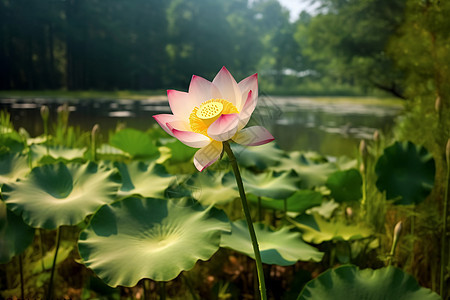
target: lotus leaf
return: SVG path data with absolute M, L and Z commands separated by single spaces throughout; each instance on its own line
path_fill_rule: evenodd
M 423 147 L 417 146 L 410 142 L 395 142 L 393 145 L 385 149 L 383 154 L 376 163 L 375 170 L 378 177 L 376 184 L 377 188 L 381 191 L 386 191 L 386 199 L 396 199 L 394 203 L 404 205 L 417 204 L 425 200 L 431 191 L 434 183 L 435 169 L 435 163 L 431 154 Z
M 298 190 L 292 195 L 286 199 L 286 203 L 282 200 L 272 199 L 264 197 L 261 198 L 261 205 L 266 208 L 282 211 L 286 208 L 290 212 L 303 213 L 308 209 L 316 206 L 321 205 L 323 199 L 322 194 L 316 191 L 306 190 Z M 248 197 L 251 202 L 258 203 L 258 197 Z
M 343 171 L 337 171 L 331 174 L 326 183 L 326 186 L 331 190 L 331 195 L 337 203 L 357 201 L 362 198 L 362 179 L 361 175 L 358 170 L 354 169 L 350 169 Z
M 388 267 L 376 270 L 370 269 L 359 270 L 356 266 L 347 265 L 333 269 L 328 270 L 309 282 L 303 289 L 297 299 L 298 300 L 314 299 L 329 300 L 339 299 L 356 300 L 364 299 L 369 300 L 435 300 L 442 299 L 437 294 L 430 290 L 419 286 L 416 280 L 410 275 L 395 267 Z
M 234 188 L 236 184 L 230 180 L 229 182 L 223 182 L 224 173 L 215 172 L 201 173 L 198 172 L 190 178 L 185 184 L 192 192 L 192 196 L 196 199 L 203 205 L 207 206 L 212 205 L 223 205 L 228 203 L 232 201 L 239 196 L 238 192 Z
M 373 233 L 371 229 L 361 224 L 357 225 L 348 225 L 341 221 L 331 222 L 326 221 L 320 216 L 316 214 L 312 215 L 308 215 L 304 214 L 299 216 L 293 220 L 290 221 L 303 232 L 302 236 L 305 241 L 310 243 L 319 244 L 325 241 L 338 240 L 343 240 L 347 241 L 360 239 L 370 237 Z
M 92 218 L 89 226 L 81 232 L 78 245 L 80 254 L 84 264 L 106 283 L 113 287 L 118 285 L 127 286 L 134 286 L 141 278 L 148 278 L 158 281 L 168 281 L 174 279 L 181 271 L 191 269 L 199 259 L 208 260 L 219 248 L 221 232 L 230 230 L 230 224 L 225 214 L 221 211 L 212 207 L 205 209 L 197 202 L 189 203 L 185 200 L 178 201 L 149 198 L 143 199 L 132 197 L 101 207 Z
M 4 126 L 5 130 L 4 132 L 2 128 L 0 131 L 0 153 L 11 152 L 21 152 L 25 147 L 24 143 L 21 136 L 16 132 L 9 128 L 5 127 Z
M 105 166 L 92 163 L 78 164 L 74 163 L 65 165 L 61 162 L 57 164 L 47 165 L 34 168 L 24 180 L 13 183 L 5 184 L 2 189 L 4 199 L 9 209 L 22 216 L 24 222 L 33 227 L 49 229 L 54 229 L 63 225 L 75 225 L 82 221 L 88 215 L 92 213 L 99 207 L 114 200 L 120 184 L 120 177 L 116 171 L 107 169 Z
M 260 223 L 255 223 L 254 226 L 260 250 L 262 262 L 268 264 L 273 264 L 283 266 L 292 265 L 299 261 L 321 261 L 323 254 L 313 247 L 307 244 L 301 239 L 301 235 L 297 232 L 291 232 L 286 226 L 276 231 L 272 230 L 265 225 Z M 244 254 L 254 259 L 254 254 L 251 242 L 249 231 L 245 220 L 239 220 L 232 223 L 231 229 L 231 233 L 222 233 L 221 246 L 235 250 Z
M 149 135 L 141 131 L 134 129 L 129 128 L 118 131 L 110 137 L 109 144 L 128 153 L 133 157 L 138 158 L 144 158 L 155 157 L 159 155 L 158 149 L 154 142 Z
M 245 191 L 259 197 L 266 197 L 274 199 L 284 199 L 289 197 L 299 189 L 299 179 L 297 175 L 294 171 L 277 172 L 271 171 L 256 174 L 246 169 L 242 169 L 241 174 L 245 188 Z M 224 178 L 224 184 L 230 184 L 235 181 L 234 175 L 231 173 L 227 173 Z M 236 185 L 233 186 L 237 189 Z
M 249 168 L 253 167 L 260 170 L 264 170 L 271 166 L 277 165 L 282 158 L 286 157 L 285 152 L 278 147 L 275 143 L 269 143 L 255 147 L 245 147 L 241 145 L 237 144 L 231 144 L 234 153 L 238 161 L 239 165 Z
M 308 214 L 312 214 L 316 213 L 323 217 L 327 219 L 331 218 L 334 212 L 339 206 L 340 205 L 333 200 L 329 200 L 331 201 L 325 201 L 319 206 L 312 207 L 312 208 L 307 211 Z
M 49 156 L 51 159 L 49 160 L 53 162 L 57 160 L 67 161 L 65 162 L 72 161 L 78 159 L 82 159 L 85 152 L 86 152 L 87 148 L 83 148 L 79 149 L 75 148 L 68 148 L 60 146 L 50 146 L 47 153 L 47 147 L 44 145 L 38 144 L 34 144 L 30 146 L 32 157 L 34 163 L 42 161 L 42 159 Z
M 34 236 L 34 229 L 25 224 L 21 218 L 9 210 L 4 202 L 0 200 L 0 263 L 7 263 L 16 255 L 21 253 L 32 243 Z
M 173 141 L 165 144 L 164 146 L 170 149 L 170 159 L 169 157 L 170 162 L 174 163 L 187 162 L 187 161 L 191 162 L 193 157 L 197 150 L 196 148 L 187 147 L 184 144 L 177 140 Z
M 18 153 L 5 153 L 0 155 L 0 186 L 5 183 L 10 182 L 14 182 L 19 178 L 24 177 L 28 173 L 30 169 L 28 165 L 28 161 L 27 157 Z
M 162 165 L 154 163 L 146 163 L 138 161 L 132 161 L 131 163 L 127 164 L 120 162 L 113 163 L 114 165 L 119 171 L 121 175 L 123 183 L 118 194 L 121 198 L 135 194 L 145 197 L 164 197 L 165 192 L 170 185 L 175 181 L 176 177 L 168 174 Z
M 301 188 L 308 189 L 315 187 L 320 186 L 325 184 L 329 176 L 338 169 L 335 163 L 327 162 L 316 162 L 308 158 L 300 152 L 296 151 L 290 153 L 288 158 L 281 159 L 280 164 L 277 166 L 271 168 L 276 171 L 295 170 L 301 180 Z
M 119 160 L 125 158 L 130 158 L 130 155 L 126 152 L 123 151 L 108 144 L 102 144 L 101 146 L 97 148 L 96 152 L 98 157 L 99 157 L 104 160 L 112 159 L 113 160 Z

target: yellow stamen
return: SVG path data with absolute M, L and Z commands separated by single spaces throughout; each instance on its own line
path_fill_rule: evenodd
M 237 113 L 239 112 L 235 106 L 230 102 L 223 99 L 211 99 L 204 102 L 199 107 L 195 107 L 190 115 L 189 119 L 190 123 L 191 130 L 194 132 L 203 134 L 207 136 L 207 131 L 209 126 L 215 121 L 223 114 Z

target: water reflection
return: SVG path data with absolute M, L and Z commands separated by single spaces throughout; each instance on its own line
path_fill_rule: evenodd
M 355 156 L 360 139 L 371 139 L 375 130 L 387 131 L 392 128 L 395 116 L 399 113 L 401 109 L 390 106 L 357 104 L 343 101 L 336 102 L 317 101 L 313 99 L 288 97 L 272 97 L 262 96 L 253 116 L 251 123 L 266 126 L 275 137 L 280 147 L 286 150 L 308 150 L 317 151 L 326 155 L 337 156 L 342 155 Z M 5 109 L 11 113 L 12 120 L 17 128 L 24 127 L 33 137 L 42 134 L 43 130 L 39 110 L 43 104 L 49 106 L 51 113 L 50 117 L 52 121 L 56 120 L 56 108 L 68 101 L 71 112 L 69 124 L 77 126 L 84 130 L 90 130 L 94 124 L 99 123 L 103 132 L 116 128 L 118 122 L 123 122 L 129 127 L 145 130 L 152 126 L 156 123 L 151 115 L 170 112 L 166 97 L 161 97 L 138 101 L 122 99 L 113 101 L 105 99 L 88 100 L 84 99 L 78 100 L 33 98 L 27 99 L 0 99 L 0 109 Z
M 394 124 L 394 120 L 400 111 L 399 107 L 365 104 L 356 104 L 349 101 L 336 102 L 330 101 L 317 101 L 305 98 L 271 98 L 265 99 L 256 113 L 260 115 L 259 119 L 263 121 L 264 125 L 270 128 L 278 143 L 283 149 L 290 150 L 318 151 L 323 154 L 333 156 L 346 155 L 352 157 L 356 156 L 357 147 L 361 139 L 371 139 L 376 129 L 385 132 L 390 130 Z M 276 112 L 266 113 L 271 110 Z

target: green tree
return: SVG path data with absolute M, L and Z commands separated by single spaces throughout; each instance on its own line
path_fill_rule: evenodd
M 399 97 L 403 97 L 402 80 L 401 74 L 393 66 L 393 61 L 386 53 L 386 48 L 390 38 L 401 24 L 403 20 L 405 0 L 367 0 L 363 1 L 319 0 L 322 6 L 320 13 L 311 20 L 306 31 L 301 26 L 296 29 L 299 30 L 297 40 L 306 38 L 307 44 L 302 50 L 304 55 L 314 62 L 318 72 L 326 76 L 330 76 L 333 80 L 355 85 L 361 85 L 367 87 L 375 87 L 389 92 Z

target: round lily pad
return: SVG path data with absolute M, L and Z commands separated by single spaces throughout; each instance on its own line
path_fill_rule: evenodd
M 362 177 L 359 171 L 355 169 L 350 169 L 343 171 L 337 171 L 331 174 L 327 180 L 326 185 L 331 191 L 331 195 L 337 203 L 358 201 L 362 196 Z
M 188 147 L 182 143 L 178 140 L 174 140 L 174 141 L 164 144 L 164 147 L 167 147 L 170 151 L 170 156 L 169 161 L 172 163 L 191 162 L 194 155 L 198 149 L 194 148 Z
M 77 160 L 82 160 L 85 152 L 87 151 L 87 148 L 69 148 L 61 146 L 49 146 L 47 152 L 47 146 L 40 144 L 34 144 L 30 146 L 33 162 L 35 163 L 44 161 L 45 162 L 54 162 L 58 160 L 67 162 Z
M 321 193 L 316 191 L 308 190 L 298 190 L 292 195 L 286 199 L 286 203 L 282 200 L 273 199 L 264 197 L 261 197 L 260 202 L 263 207 L 277 210 L 282 211 L 286 208 L 287 211 L 291 212 L 302 213 L 311 208 L 322 204 L 323 197 Z M 258 203 L 258 197 L 251 196 L 247 198 L 254 203 Z
M 2 189 L 2 194 L 9 209 L 22 217 L 25 223 L 36 228 L 54 229 L 63 225 L 75 225 L 81 222 L 88 215 L 92 213 L 99 207 L 114 200 L 120 184 L 120 177 L 116 171 L 108 169 L 104 166 L 93 163 L 79 164 L 66 164 L 62 163 L 47 165 L 34 168 L 24 180 L 12 183 L 5 184 Z
M 89 226 L 81 232 L 78 244 L 80 255 L 84 264 L 106 283 L 113 287 L 118 285 L 127 286 L 134 286 L 141 278 L 148 278 L 158 281 L 168 281 L 174 279 L 182 271 L 191 269 L 199 259 L 207 260 L 218 250 L 222 231 L 230 231 L 230 225 L 226 215 L 221 211 L 212 207 L 206 209 L 196 202 L 166 200 L 151 198 L 144 199 L 132 197 L 101 207 L 92 218 Z
M 433 188 L 435 173 L 435 163 L 431 154 L 424 147 L 420 147 L 410 142 L 395 142 L 393 145 L 385 149 L 383 154 L 376 163 L 375 170 L 378 177 L 376 184 L 377 188 L 381 191 L 386 191 L 386 199 L 395 199 L 394 203 L 402 205 L 417 204 L 425 200 Z
M 289 153 L 289 158 L 284 158 L 280 160 L 280 164 L 271 168 L 276 171 L 289 170 L 295 170 L 301 180 L 301 188 L 308 189 L 315 187 L 320 186 L 325 184 L 329 176 L 338 169 L 335 163 L 319 161 L 313 160 L 307 157 L 306 154 L 296 151 Z
M 164 197 L 165 192 L 170 185 L 176 180 L 176 177 L 167 173 L 165 168 L 162 165 L 154 163 L 146 163 L 138 161 L 133 161 L 127 164 L 120 162 L 113 163 L 114 165 L 119 171 L 121 175 L 123 183 L 118 193 L 119 197 L 124 197 L 132 195 L 140 195 L 144 197 Z
M 217 172 L 196 172 L 185 184 L 185 186 L 192 191 L 192 196 L 200 202 L 201 204 L 206 206 L 211 205 L 223 205 L 228 203 L 239 197 L 239 193 L 235 189 L 235 182 L 230 181 L 224 182 L 223 181 L 224 174 Z
M 113 146 L 128 153 L 133 157 L 138 158 L 144 158 L 155 157 L 159 155 L 158 149 L 154 141 L 149 135 L 141 131 L 135 129 L 127 128 L 119 131 L 110 137 L 109 143 Z
M 261 197 L 266 197 L 274 199 L 283 199 L 287 198 L 296 192 L 299 188 L 299 183 L 300 179 L 294 171 L 276 172 L 270 171 L 257 174 L 242 168 L 241 174 L 246 193 L 249 193 Z M 224 183 L 228 184 L 236 180 L 232 172 L 226 174 L 224 178 Z M 237 189 L 236 185 L 233 186 Z
M 344 241 L 355 240 L 370 237 L 374 232 L 368 227 L 361 224 L 357 225 L 348 225 L 341 221 L 329 222 L 317 214 L 309 215 L 304 214 L 297 217 L 295 220 L 291 220 L 292 223 L 301 230 L 303 234 L 302 237 L 305 241 L 316 244 L 319 244 L 325 241 L 336 240 L 346 240 Z
M 25 224 L 21 218 L 8 209 L 3 201 L 0 201 L 0 263 L 7 263 L 16 255 L 21 253 L 32 243 L 34 236 L 34 229 Z
M 388 267 L 376 270 L 370 269 L 359 270 L 356 266 L 348 265 L 334 269 L 330 269 L 320 275 L 316 278 L 307 283 L 296 300 L 318 299 L 325 300 L 343 299 L 350 300 L 358 300 L 362 299 L 371 300 L 437 300 L 442 298 L 429 289 L 424 288 L 419 286 L 417 282 L 413 277 L 399 269 L 394 267 Z
M 9 182 L 13 182 L 20 178 L 25 176 L 30 170 L 28 163 L 28 158 L 25 156 L 18 153 L 5 153 L 0 155 L 0 186 L 5 183 Z
M 240 166 L 251 168 L 251 167 L 256 168 L 260 170 L 264 170 L 270 166 L 274 166 L 279 164 L 280 159 L 286 157 L 286 153 L 277 146 L 276 143 L 270 143 L 258 146 L 259 147 L 246 147 L 239 144 L 232 143 L 231 146 Z
M 260 223 L 254 223 L 255 232 L 258 241 L 262 262 L 268 264 L 273 264 L 283 266 L 292 265 L 299 261 L 321 261 L 323 254 L 313 247 L 305 243 L 298 232 L 292 232 L 286 227 L 274 231 L 265 225 Z M 248 228 L 245 220 L 239 220 L 232 223 L 231 229 L 231 233 L 223 233 L 221 241 L 221 247 L 229 248 L 244 254 L 254 259 L 254 254 Z

